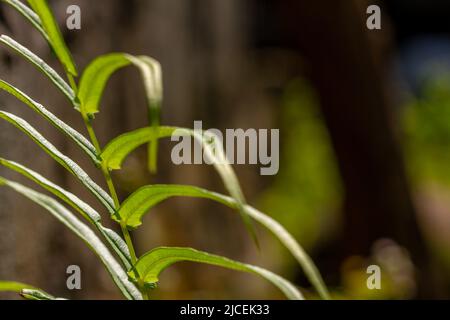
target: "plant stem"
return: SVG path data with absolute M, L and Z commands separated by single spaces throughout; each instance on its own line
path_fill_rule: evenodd
M 90 138 L 97 152 L 97 154 L 100 154 L 101 152 L 101 148 L 95 133 L 92 126 L 91 121 L 87 116 L 83 115 L 83 118 Z
M 104 176 L 109 190 L 114 202 L 115 207 L 117 210 L 120 206 L 120 204 L 116 190 L 111 177 L 110 173 L 108 169 L 102 166 L 102 172 Z M 98 155 L 102 154 L 101 153 L 101 148 L 97 138 L 94 130 L 92 126 L 91 121 L 88 117 L 88 116 L 83 115 L 83 119 L 85 123 L 90 139 L 92 142 L 95 148 Z
M 108 169 L 102 166 L 102 172 L 105 178 L 110 194 L 113 199 L 116 210 L 120 207 L 120 202 L 110 173 Z M 121 223 L 122 232 L 131 255 L 132 262 L 133 266 L 137 260 L 133 244 L 128 230 L 126 226 Z M 100 145 L 97 138 L 90 121 L 87 116 L 83 116 L 84 121 L 86 125 L 90 138 L 95 147 L 98 154 L 100 154 L 101 150 Z
M 77 85 L 74 78 L 70 73 L 66 73 L 67 75 L 67 77 L 69 81 L 69 83 L 75 94 L 76 96 L 78 92 L 78 90 Z
M 120 203 L 118 197 L 111 175 L 108 169 L 103 167 L 102 166 L 102 171 L 104 176 L 109 190 L 112 198 L 113 198 L 115 208 L 117 209 L 120 207 Z
M 107 167 L 102 166 L 101 170 L 105 178 L 110 194 L 113 199 L 115 208 L 117 213 L 120 206 L 120 202 L 110 173 Z M 91 123 L 91 120 L 88 115 L 82 113 L 82 117 L 83 119 L 91 141 L 96 149 L 97 155 L 100 155 L 102 150 L 94 130 Z M 131 262 L 133 266 L 137 263 L 137 259 L 134 247 L 129 231 L 124 223 L 120 223 L 121 230 L 123 235 L 131 257 Z M 71 74 L 67 73 L 68 78 L 71 86 L 76 96 L 78 93 L 78 88 L 76 82 Z M 146 289 L 143 285 L 139 285 L 139 288 L 145 300 L 149 299 L 148 293 Z M 137 278 L 139 278 L 137 271 L 133 268 Z M 118 218 L 120 219 L 120 215 Z
M 137 260 L 133 245 L 132 240 L 130 234 L 126 225 L 122 223 L 120 223 L 123 235 L 124 235 L 125 241 L 130 251 L 130 253 L 132 265 L 136 265 L 135 264 Z
M 110 173 L 107 167 L 102 166 L 101 170 L 105 178 L 110 194 L 113 199 L 116 212 L 120 206 L 120 202 Z M 121 231 L 122 233 L 129 251 L 130 252 L 131 262 L 133 266 L 137 263 L 137 259 L 134 247 L 129 231 L 124 223 L 120 223 Z M 97 154 L 101 154 L 101 148 L 90 120 L 88 117 L 83 115 L 83 118 L 90 138 L 96 150 Z M 148 300 L 148 295 L 144 287 L 140 286 L 140 290 L 144 298 L 144 299 Z M 135 269 L 136 277 L 140 278 Z M 120 221 L 120 216 L 118 216 L 118 217 Z
M 138 283 L 138 287 L 141 292 L 143 296 L 144 300 L 150 300 L 150 298 L 149 289 L 146 288 L 143 280 L 139 278 Z

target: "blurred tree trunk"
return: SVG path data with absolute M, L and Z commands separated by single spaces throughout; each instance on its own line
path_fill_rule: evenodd
M 40 287 L 53 294 L 71 298 L 108 298 L 119 297 L 118 290 L 114 288 L 111 280 L 99 261 L 81 241 L 43 209 L 9 190 L 2 189 L 0 207 L 0 279 L 8 279 L 22 281 Z M 121 1 L 109 1 L 106 11 L 104 3 L 80 0 L 81 1 L 51 1 L 50 3 L 61 25 L 65 27 L 66 9 L 69 4 L 79 4 L 82 9 L 82 31 L 62 30 L 80 66 L 84 66 L 94 55 L 112 51 L 116 33 L 122 28 L 119 22 L 125 13 Z M 47 107 L 65 121 L 69 123 L 81 132 L 85 132 L 80 117 L 60 92 L 52 86 L 49 80 L 21 57 L 3 47 L 0 52 L 2 60 L 2 74 L 1 78 L 13 84 Z M 96 204 L 92 196 L 80 187 L 80 184 L 28 138 L 3 120 L 0 124 L 1 139 L 0 144 L 2 157 L 20 162 L 86 199 L 91 203 Z M 25 118 L 64 153 L 73 158 L 98 180 L 102 181 L 87 158 L 81 155 L 77 148 L 56 130 L 21 103 L 1 92 L 2 108 Z M 62 71 L 44 40 L 21 15 L 2 3 L 5 20 L 1 27 L 3 33 L 10 35 L 55 67 L 57 71 Z M 80 265 L 82 274 L 82 291 L 69 291 L 66 286 L 66 267 L 72 264 Z M 19 176 L 0 167 L 1 174 L 29 185 L 34 189 L 42 191 L 40 188 Z M 122 120 L 105 111 L 109 128 L 121 130 Z
M 0 239 L 2 249 L 0 263 L 1 279 L 21 280 L 37 286 L 41 286 L 60 294 L 65 283 L 64 277 L 65 273 L 63 257 L 68 247 L 62 243 L 66 233 L 60 231 L 57 223 L 47 215 L 42 215 L 39 208 L 6 188 L 1 189 L 1 205 L 0 212 L 1 228 L 5 230 Z M 57 182 L 62 183 L 62 177 L 61 173 L 47 156 L 28 139 L 16 129 L 3 120 L 0 124 L 1 140 L 1 157 L 21 162 Z M 44 92 L 43 79 L 38 72 L 33 73 L 33 67 L 3 47 L 1 51 L 2 63 L 2 79 L 10 82 L 37 99 L 41 98 L 35 93 Z M 36 35 L 22 18 L 2 2 L 2 9 L 5 13 L 5 22 L 2 26 L 2 33 L 11 34 L 20 42 L 36 51 L 40 51 L 42 43 L 36 40 Z M 36 118 L 26 107 L 2 92 L 1 97 L 2 109 L 32 120 Z M 4 168 L 0 168 L 1 175 L 21 181 L 26 181 Z M 40 128 L 45 136 L 58 139 L 56 135 L 46 126 Z M 49 96 L 55 94 L 51 90 L 47 90 Z M 10 29 L 5 31 L 6 22 Z M 59 251 L 57 256 L 52 252 Z
M 66 9 L 69 4 L 78 4 L 82 11 L 82 29 L 72 31 L 62 28 L 80 71 L 97 55 L 116 51 L 150 55 L 162 62 L 164 75 L 165 95 L 163 114 L 163 124 L 192 127 L 195 119 L 203 120 L 205 127 L 272 127 L 270 106 L 254 103 L 261 98 L 254 93 L 260 90 L 261 82 L 256 72 L 257 67 L 248 56 L 244 57 L 247 42 L 246 21 L 249 15 L 245 1 L 236 0 L 220 1 L 116 0 L 100 1 L 78 0 L 49 1 L 61 25 L 65 25 Z M 9 191 L 0 193 L 0 278 L 21 280 L 43 288 L 54 294 L 75 298 L 118 297 L 117 291 L 97 260 L 80 241 L 41 209 Z M 170 205 L 159 206 L 146 219 L 145 226 L 134 233 L 138 252 L 142 253 L 157 245 L 191 246 L 241 259 L 243 255 L 255 256 L 255 248 L 241 245 L 249 242 L 239 217 L 229 210 L 207 202 L 190 199 L 173 199 Z M 102 103 L 102 110 L 94 123 L 102 145 L 119 133 L 147 125 L 147 118 L 143 88 L 136 70 L 127 69 L 114 76 L 107 88 Z M 223 191 L 222 184 L 210 167 L 198 166 L 171 167 L 169 145 L 161 143 L 159 174 L 153 178 L 146 172 L 145 155 L 141 150 L 132 155 L 121 173 L 115 174 L 122 198 L 140 185 L 154 182 L 192 184 Z M 85 132 L 79 116 L 59 92 L 37 71 L 23 59 L 2 48 L 0 52 L 3 63 L 2 78 L 13 83 L 80 131 Z M 21 162 L 67 188 L 100 210 L 94 198 L 73 178 L 23 135 L 7 124 L 1 123 L 1 156 Z M 179 291 L 204 289 L 213 290 L 220 295 L 223 290 L 223 270 L 190 267 L 182 276 L 173 272 L 168 282 L 171 293 L 160 290 L 162 297 L 193 297 L 184 295 L 173 295 Z M 1 94 L 1 102 L 7 109 L 28 119 L 66 154 L 74 158 L 97 182 L 103 179 L 77 148 L 20 103 Z M 5 8 L 4 13 L 11 30 L 5 30 L 5 23 L 1 27 L 3 32 L 11 35 L 61 71 L 46 44 L 24 19 L 10 8 Z M 67 292 L 65 268 L 70 264 L 81 265 L 83 290 L 79 292 Z M 250 170 L 243 168 L 241 180 L 249 197 L 262 187 L 257 167 Z M 234 290 L 233 297 L 248 297 L 252 287 L 242 285 L 242 281 L 254 281 L 237 276 L 227 281 Z M 0 167 L 0 172 L 21 181 L 25 181 Z M 266 123 L 258 123 L 254 115 L 256 111 Z M 250 83 L 252 88 L 243 94 L 242 88 Z M 196 297 L 213 298 L 205 293 L 197 293 Z M 205 283 L 204 278 L 213 279 Z
M 204 128 L 270 127 L 270 106 L 255 103 L 255 91 L 259 90 L 260 81 L 254 73 L 255 67 L 247 55 L 249 39 L 246 24 L 248 17 L 247 2 L 239 0 L 219 1 L 194 0 L 190 1 L 138 0 L 126 3 L 127 15 L 135 18 L 121 24 L 120 32 L 116 35 L 120 50 L 138 54 L 149 54 L 159 60 L 163 67 L 165 95 L 162 120 L 164 124 L 193 128 L 194 120 L 202 120 Z M 144 252 L 156 244 L 165 245 L 190 246 L 242 260 L 249 255 L 254 259 L 255 251 L 238 216 L 226 208 L 200 200 L 182 198 L 173 200 L 152 210 L 142 228 L 135 233 L 139 252 Z M 123 196 L 144 183 L 172 183 L 196 185 L 226 193 L 220 180 L 212 168 L 208 166 L 171 166 L 169 145 L 163 142 L 161 146 L 159 174 L 151 178 L 146 171 L 144 153 L 132 155 L 127 166 L 115 176 L 123 187 Z M 223 277 L 228 271 L 185 266 L 182 273 L 178 273 L 175 266 L 171 279 L 170 293 L 164 291 L 164 287 L 159 291 L 163 297 L 192 298 L 187 289 L 197 290 L 202 298 L 247 297 L 252 293 L 252 286 L 243 286 L 242 281 L 253 281 L 244 276 L 227 278 L 232 296 L 223 296 Z M 121 117 L 127 130 L 146 125 L 143 89 L 135 72 L 126 72 L 121 81 L 124 97 L 119 102 L 127 101 L 127 109 L 118 104 L 116 110 L 122 109 Z M 250 199 L 262 186 L 257 168 L 237 168 L 243 186 L 251 185 L 244 190 Z M 257 123 L 260 118 L 266 119 L 267 123 Z M 130 176 L 137 177 L 130 184 Z M 261 118 L 253 117 L 257 111 Z M 247 93 L 242 88 L 250 88 Z
M 342 259 L 351 255 L 368 255 L 374 242 L 378 239 L 385 237 L 391 238 L 407 248 L 420 271 L 419 278 L 420 294 L 427 297 L 433 297 L 432 286 L 428 282 L 429 261 L 425 246 L 417 223 L 416 214 L 410 195 L 399 145 L 391 122 L 393 115 L 393 106 L 390 101 L 383 82 L 379 47 L 375 47 L 365 26 L 365 8 L 362 4 L 347 0 L 325 1 L 293 1 L 287 0 L 282 3 L 282 17 L 289 17 L 285 20 L 294 45 L 305 57 L 309 65 L 310 75 L 319 93 L 321 106 L 335 150 L 345 188 L 344 223 L 342 234 L 342 245 L 339 258 L 332 267 L 335 271 Z

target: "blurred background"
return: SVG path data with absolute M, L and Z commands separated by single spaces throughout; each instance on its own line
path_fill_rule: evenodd
M 82 13 L 82 30 L 62 30 L 80 70 L 97 55 L 115 51 L 149 55 L 159 60 L 163 66 L 165 91 L 162 120 L 165 125 L 192 127 L 194 120 L 203 120 L 203 128 L 280 128 L 280 170 L 276 176 L 259 176 L 259 166 L 234 165 L 249 203 L 280 221 L 306 249 L 318 266 L 335 299 L 385 299 L 450 298 L 450 23 L 450 3 L 445 0 L 386 1 L 346 0 L 213 0 L 102 0 L 59 0 L 49 1 L 61 25 L 65 27 L 66 9 L 71 4 L 79 5 Z M 31 283 L 55 295 L 81 299 L 115 299 L 121 297 L 100 263 L 82 242 L 40 208 L 8 190 L 0 191 L 0 278 Z M 261 248 L 259 252 L 249 237 L 238 215 L 228 209 L 205 200 L 176 198 L 160 205 L 144 218 L 144 226 L 133 233 L 139 255 L 158 245 L 188 246 L 266 267 L 295 282 L 311 298 L 318 298 L 298 265 L 278 241 L 264 230 L 257 227 Z M 175 266 L 164 272 L 154 299 L 283 299 L 277 289 L 255 277 L 218 268 L 186 263 Z M 126 69 L 115 75 L 106 90 L 95 126 L 103 145 L 120 133 L 146 125 L 145 99 L 139 75 L 134 69 Z M 212 167 L 196 165 L 174 166 L 170 160 L 171 142 L 163 141 L 159 157 L 159 172 L 154 177 L 147 173 L 145 147 L 134 153 L 114 178 L 123 199 L 139 186 L 151 183 L 193 184 L 221 192 L 226 192 Z M 0 77 L 17 86 L 82 132 L 84 128 L 79 115 L 41 73 L 5 47 L 0 52 Z M 83 197 L 95 206 L 96 202 L 80 185 L 26 137 L 10 125 L 2 122 L 0 126 L 0 152 L 2 157 L 23 163 Z M 45 136 L 101 182 L 101 178 L 86 157 L 52 127 L 18 102 L 1 92 L 0 99 L 1 109 L 20 115 L 42 130 Z M 0 32 L 11 36 L 37 53 L 58 70 L 59 66 L 40 35 L 10 7 L 0 5 Z M 82 272 L 82 290 L 69 291 L 66 287 L 66 267 L 72 264 L 80 265 Z M 366 267 L 372 264 L 380 265 L 382 272 L 382 290 L 368 290 Z M 366 8 L 372 4 L 381 6 L 382 30 L 368 30 Z M 0 168 L 0 175 L 30 184 L 17 175 Z

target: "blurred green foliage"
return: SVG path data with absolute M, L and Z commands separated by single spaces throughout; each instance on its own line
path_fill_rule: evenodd
M 410 176 L 415 184 L 419 184 L 423 182 L 433 182 L 441 184 L 446 187 L 450 187 L 450 75 L 446 76 L 442 75 L 428 81 L 424 86 L 420 96 L 412 99 L 405 105 L 402 115 L 402 124 L 405 135 L 404 143 L 406 162 Z
M 449 223 L 448 209 L 450 189 L 450 74 L 442 74 L 429 80 L 423 88 L 419 97 L 412 98 L 405 106 L 402 114 L 403 126 L 405 137 L 404 143 L 405 157 L 409 175 L 415 189 L 426 196 L 426 202 L 421 205 L 426 208 L 423 214 L 426 222 L 425 231 L 428 244 L 435 256 L 450 274 L 450 238 L 448 237 Z
M 281 142 L 280 155 L 280 170 L 273 183 L 261 196 L 261 205 L 264 211 L 268 212 L 283 224 L 309 251 L 322 242 L 330 238 L 340 225 L 340 208 L 343 198 L 343 188 L 329 135 L 320 111 L 319 102 L 311 85 L 303 79 L 295 79 L 285 88 L 280 111 Z M 400 140 L 405 150 L 405 159 L 409 170 L 413 178 L 418 184 L 425 179 L 439 180 L 450 185 L 450 118 L 450 81 L 443 79 L 429 85 L 420 99 L 411 99 L 403 108 L 399 120 L 399 131 L 405 133 L 406 139 Z M 407 286 L 399 285 L 397 277 L 386 271 L 382 279 L 382 290 L 369 290 L 366 285 L 367 276 L 366 267 L 372 263 L 381 264 L 372 257 L 356 257 L 349 257 L 341 267 L 341 287 L 333 289 L 332 295 L 336 299 L 394 299 L 408 297 L 412 291 Z
M 264 211 L 270 213 L 287 228 L 304 247 L 310 248 L 327 235 L 332 228 L 336 227 L 337 213 L 342 197 L 342 190 L 336 162 L 328 134 L 321 116 L 316 95 L 310 85 L 302 79 L 297 79 L 289 83 L 285 89 L 281 105 L 280 138 L 280 169 L 273 184 L 265 192 L 262 197 L 261 204 Z

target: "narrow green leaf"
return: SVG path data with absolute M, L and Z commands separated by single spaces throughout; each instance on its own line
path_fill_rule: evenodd
M 88 221 L 95 226 L 108 242 L 119 257 L 127 270 L 131 268 L 131 257 L 127 246 L 123 239 L 114 231 L 104 227 L 101 223 L 101 218 L 97 211 L 96 211 L 90 206 L 75 195 L 52 182 L 38 173 L 18 163 L 1 158 L 0 159 L 0 164 L 22 175 L 36 183 L 68 204 L 76 210 Z
M 21 118 L 7 112 L 0 111 L 0 118 L 1 118 L 9 122 L 29 136 L 32 140 L 61 165 L 75 176 L 107 209 L 112 216 L 116 212 L 113 201 L 109 195 L 91 179 L 85 171 L 81 167 L 68 157 L 63 154 L 27 122 Z
M 80 110 L 82 114 L 90 118 L 95 114 L 99 112 L 99 105 L 106 83 L 114 72 L 126 66 L 131 65 L 129 60 L 123 53 L 113 53 L 98 57 L 90 63 L 83 73 L 80 82 L 78 96 L 80 103 Z
M 42 26 L 44 30 L 48 36 L 49 44 L 53 49 L 56 55 L 64 67 L 67 73 L 71 74 L 73 76 L 77 76 L 77 71 L 71 54 L 67 47 L 62 35 L 61 31 L 50 8 L 49 7 L 46 0 L 28 0 L 29 4 L 39 17 L 41 21 Z
M 160 63 L 156 60 L 148 56 L 133 56 L 125 53 L 125 57 L 134 65 L 140 70 L 146 93 L 146 97 L 148 101 L 148 106 L 158 108 L 162 101 L 163 94 L 162 75 L 162 71 Z
M 150 127 L 145 127 L 125 133 L 115 138 L 106 145 L 100 156 L 102 160 L 102 165 L 109 170 L 116 170 L 121 169 L 122 164 L 126 157 L 133 151 L 140 146 L 148 142 L 152 139 L 153 129 Z M 158 127 L 156 135 L 157 135 L 158 139 L 168 137 L 175 133 L 178 128 L 174 127 Z M 185 130 L 185 135 L 190 135 L 189 130 Z
M 87 220 L 93 224 L 100 221 L 101 217 L 93 208 L 73 194 L 65 190 L 59 186 L 50 181 L 38 173 L 33 171 L 18 163 L 1 158 L 0 159 L 0 164 L 3 166 L 21 174 L 39 185 L 73 207 Z
M 134 150 L 141 145 L 150 141 L 155 137 L 162 138 L 174 136 L 193 136 L 203 147 L 206 155 L 219 174 L 228 192 L 236 201 L 243 220 L 254 241 L 258 244 L 254 229 L 249 218 L 244 209 L 246 201 L 244 197 L 238 180 L 231 166 L 227 160 L 222 145 L 210 142 L 213 141 L 218 141 L 216 136 L 211 133 L 206 134 L 202 131 L 173 127 L 158 127 L 155 135 L 155 130 L 151 127 L 145 127 L 121 135 L 112 140 L 104 149 L 101 155 L 103 166 L 109 170 L 120 169 L 125 158 Z
M 290 282 L 279 276 L 265 269 L 251 265 L 237 262 L 227 258 L 207 253 L 190 248 L 160 247 L 152 250 L 142 256 L 137 262 L 135 266 L 140 278 L 137 280 L 134 272 L 128 272 L 129 276 L 135 281 L 143 280 L 147 287 L 153 288 L 159 280 L 160 273 L 173 264 L 182 261 L 188 261 L 218 266 L 238 271 L 252 273 L 260 276 L 271 282 L 281 290 L 285 294 L 287 298 L 294 300 L 302 300 L 303 296 Z
M 18 282 L 12 281 L 0 281 L 0 292 L 9 292 L 22 293 L 20 292 L 24 289 L 36 289 L 35 287 L 30 285 Z
M 26 18 L 44 37 L 47 40 L 49 40 L 49 37 L 42 26 L 41 21 L 38 15 L 31 9 L 20 1 L 18 0 L 0 0 L 10 5 Z
M 95 114 L 99 112 L 100 106 L 99 106 L 102 95 L 107 82 L 114 72 L 129 65 L 135 65 L 140 71 L 146 94 L 148 109 L 149 123 L 153 129 L 151 141 L 148 148 L 149 165 L 149 169 L 152 173 L 156 172 L 157 166 L 157 162 L 158 140 L 155 136 L 156 129 L 159 125 L 160 111 L 162 100 L 162 73 L 160 64 L 153 58 L 146 56 L 134 56 L 122 53 L 113 53 L 98 57 L 90 63 L 82 75 L 78 97 L 81 105 L 80 109 L 85 118 L 92 119 Z
M 18 282 L 8 281 L 0 281 L 0 292 L 13 292 L 19 294 L 26 299 L 31 300 L 62 300 L 62 298 L 56 298 L 42 290 L 33 287 L 33 286 Z
M 259 249 L 259 245 L 255 230 L 249 217 L 244 208 L 246 201 L 239 182 L 235 173 L 227 159 L 219 138 L 214 134 L 210 132 L 199 132 L 196 130 L 192 131 L 193 136 L 203 147 L 206 155 L 212 162 L 216 170 L 219 174 L 225 186 L 231 197 L 233 197 L 236 201 L 240 215 L 246 227 L 257 246 Z
M 0 80 L 0 89 L 3 90 L 12 95 L 49 121 L 52 125 L 63 133 L 76 143 L 91 159 L 95 165 L 99 165 L 100 161 L 94 146 L 80 133 L 74 129 L 58 118 L 44 107 L 32 99 L 24 93 L 12 85 L 6 82 L 7 81 Z
M 20 295 L 24 298 L 28 300 L 39 300 L 39 301 L 43 300 L 47 301 L 50 300 L 67 300 L 62 298 L 57 298 L 41 290 L 31 289 L 23 289 L 20 293 Z
M 76 103 L 75 100 L 75 95 L 72 89 L 55 70 L 51 67 L 43 60 L 28 49 L 22 45 L 6 35 L 2 35 L 0 38 L 0 42 L 1 42 L 8 46 L 24 57 L 30 62 L 34 65 L 54 83 L 72 103 Z
M 160 112 L 163 95 L 163 90 L 162 71 L 160 63 L 151 57 L 145 56 L 136 56 L 127 55 L 128 59 L 139 69 L 142 77 L 146 93 L 148 109 L 149 121 L 150 126 L 153 128 L 151 136 L 152 138 L 148 146 L 148 161 L 149 171 L 154 174 L 157 170 L 158 139 L 156 135 L 157 129 L 160 123 Z
M 225 205 L 233 209 L 238 209 L 237 203 L 233 198 L 214 192 L 194 186 L 182 185 L 148 185 L 138 189 L 123 202 L 119 210 L 119 215 L 129 228 L 136 228 L 142 224 L 142 217 L 152 208 L 162 201 L 171 197 L 192 197 L 209 199 Z M 323 299 L 329 299 L 329 293 L 319 272 L 313 261 L 291 234 L 278 222 L 265 214 L 246 204 L 244 208 L 248 215 L 268 229 L 290 252 L 301 266 L 309 280 Z
M 100 259 L 125 297 L 129 299 L 134 299 L 141 300 L 142 297 L 138 289 L 129 281 L 126 273 L 114 258 L 106 247 L 90 228 L 83 223 L 68 210 L 55 200 L 15 182 L 0 178 L 0 185 L 5 185 L 43 207 L 85 242 Z
M 108 242 L 121 260 L 126 270 L 130 270 L 132 267 L 131 257 L 129 249 L 125 241 L 114 231 L 110 229 L 105 227 L 98 222 L 97 221 L 96 226 L 100 233 L 106 238 Z
M 277 237 L 282 244 L 288 249 L 300 265 L 305 273 L 307 277 L 322 299 L 327 300 L 331 298 L 328 290 L 318 269 L 310 257 L 291 234 L 277 221 L 265 214 L 250 206 L 246 205 L 245 209 L 248 214 L 251 217 L 271 231 L 273 235 Z M 235 201 L 228 197 L 229 204 Z M 224 201 L 227 197 L 223 196 Z
M 188 197 L 207 198 L 229 205 L 228 201 L 224 201 L 220 195 L 198 187 L 182 185 L 148 185 L 140 188 L 130 195 L 121 205 L 119 211 L 119 215 L 121 219 L 128 227 L 132 229 L 136 228 L 142 224 L 142 217 L 152 208 L 161 202 L 172 197 Z M 235 209 L 235 202 L 234 200 L 233 205 L 233 209 Z

